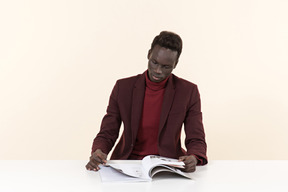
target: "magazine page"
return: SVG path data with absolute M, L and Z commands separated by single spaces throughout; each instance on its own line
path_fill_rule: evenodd
M 150 155 L 143 158 L 142 163 L 143 167 L 147 170 L 149 170 L 157 165 L 167 165 L 178 168 L 184 168 L 185 165 L 184 162 L 180 161 L 177 160 L 179 159 L 174 159 L 160 156 L 154 155 Z
M 118 170 L 115 169 L 110 166 L 98 165 L 101 167 L 99 171 L 101 179 L 101 181 L 105 183 L 108 182 L 143 182 L 147 182 L 148 180 L 146 179 L 134 177 L 129 176 L 125 174 L 124 174 Z
M 149 180 L 151 179 L 147 173 L 145 172 L 141 163 L 109 163 L 109 162 L 104 166 L 109 167 L 110 167 L 116 171 L 127 176 L 136 178 L 140 178 L 145 180 Z
M 171 167 L 164 165 L 159 165 L 155 167 L 150 170 L 149 175 L 152 177 L 158 173 L 161 172 L 170 172 L 175 173 L 181 176 L 185 177 L 189 179 L 192 179 L 192 177 L 191 173 L 184 172 L 179 169 L 172 167 Z
M 179 162 L 178 159 L 173 159 L 159 156 L 153 155 L 149 155 L 151 156 L 146 156 L 142 161 L 143 166 L 145 174 L 152 178 L 155 174 L 160 172 L 163 171 L 176 173 L 187 178 L 188 178 L 192 179 L 191 175 L 192 174 L 181 171 L 184 167 L 184 162 Z

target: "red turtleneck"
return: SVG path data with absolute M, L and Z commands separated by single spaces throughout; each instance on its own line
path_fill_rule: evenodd
M 136 142 L 133 150 L 131 154 L 129 159 L 141 159 L 148 155 L 158 155 L 158 134 L 160 118 L 161 111 L 164 94 L 166 83 L 169 77 L 163 81 L 158 83 L 152 82 L 148 77 L 147 70 L 145 74 L 146 78 L 146 85 L 144 101 L 142 113 L 142 119 L 138 131 Z

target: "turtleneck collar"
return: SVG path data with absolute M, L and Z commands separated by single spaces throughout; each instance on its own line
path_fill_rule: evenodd
M 146 70 L 145 75 L 146 83 L 146 87 L 147 87 L 152 90 L 157 91 L 162 89 L 165 88 L 168 78 L 169 80 L 170 75 L 164 80 L 158 83 L 157 82 L 153 82 L 149 79 L 148 74 L 148 70 Z

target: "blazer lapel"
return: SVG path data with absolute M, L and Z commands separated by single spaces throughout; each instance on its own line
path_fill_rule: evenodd
M 161 113 L 160 117 L 159 128 L 159 136 L 162 130 L 164 126 L 169 113 L 173 102 L 175 91 L 175 89 L 173 81 L 173 75 L 171 75 L 167 83 L 167 86 L 166 86 L 163 100 Z
M 145 93 L 145 74 L 142 74 L 138 80 L 136 82 L 133 91 L 132 101 L 131 118 L 131 124 L 132 140 L 133 144 L 136 139 L 141 118 L 142 114 L 143 105 Z

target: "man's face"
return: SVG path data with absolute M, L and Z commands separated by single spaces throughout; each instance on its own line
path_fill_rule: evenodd
M 149 79 L 153 82 L 160 82 L 166 79 L 171 73 L 176 66 L 177 62 L 178 62 L 177 55 L 177 51 L 173 51 L 173 50 L 162 47 L 158 45 L 154 46 L 153 50 L 149 50 L 148 55 L 148 75 Z

